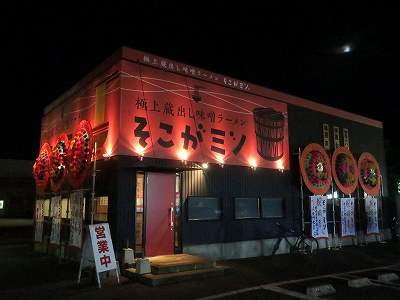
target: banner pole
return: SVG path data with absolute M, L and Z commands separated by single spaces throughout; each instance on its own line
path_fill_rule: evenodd
M 301 158 L 301 150 L 299 146 L 298 158 L 299 160 L 299 166 L 300 183 L 301 201 L 302 220 L 302 232 L 306 231 L 305 230 L 304 210 L 304 202 L 303 187 L 303 183 L 302 176 L 300 168 L 301 168 L 300 164 Z
M 364 246 L 365 242 L 365 238 L 363 230 L 364 230 L 363 226 L 364 226 L 362 221 L 361 218 L 361 214 L 360 195 L 359 188 L 357 185 L 357 195 L 358 213 L 359 217 L 358 232 L 358 236 L 360 240 L 359 244 L 360 246 Z
M 337 250 L 338 244 L 339 243 L 340 245 L 341 241 L 338 231 L 337 233 L 336 213 L 335 205 L 337 199 L 340 207 L 340 197 L 336 198 L 335 195 L 335 188 L 333 180 L 332 180 L 331 184 L 332 204 L 332 209 L 333 229 L 333 246 L 334 250 Z M 338 195 L 339 197 L 339 192 Z
M 381 174 L 380 176 L 379 174 L 381 183 L 378 195 L 379 195 L 378 202 L 378 226 L 379 235 L 378 235 L 380 244 L 381 243 L 385 243 L 382 240 L 382 239 L 381 231 L 383 235 L 384 235 L 383 216 L 383 202 L 384 196 L 383 179 Z M 379 223 L 381 223 L 381 227 L 380 225 L 379 227 Z M 382 230 L 382 231 L 380 230 L 380 226 Z
M 92 185 L 92 189 L 91 206 L 91 223 L 89 224 L 93 225 L 94 219 L 94 210 L 95 186 L 96 168 L 96 158 L 97 146 L 97 142 L 95 142 L 94 145 L 93 160 L 94 158 L 93 171 L 92 178 L 93 176 Z

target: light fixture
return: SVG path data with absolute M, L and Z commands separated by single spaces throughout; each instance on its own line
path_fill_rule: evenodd
M 204 88 L 200 86 L 195 85 L 197 86 L 194 86 L 194 94 L 192 95 L 192 99 L 197 102 L 200 102 L 201 101 L 200 90 L 200 89 Z
M 207 162 L 203 162 L 202 165 L 203 170 L 204 169 L 208 169 L 208 163 Z
M 106 161 L 110 159 L 111 155 L 109 152 L 107 152 L 103 154 L 104 160 Z
M 139 161 L 143 161 L 144 155 L 142 154 L 140 154 L 139 158 L 138 156 L 139 160 Z
M 249 160 L 250 168 L 255 171 L 257 168 L 257 163 L 255 159 L 251 159 Z
M 220 168 L 224 168 L 224 163 L 220 163 L 219 166 Z

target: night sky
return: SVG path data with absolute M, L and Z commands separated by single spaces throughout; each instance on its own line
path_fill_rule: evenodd
M 370 5 L 371 1 L 328 1 L 294 1 L 246 1 L 237 3 L 230 1 L 189 1 L 175 5 L 168 1 L 168 5 L 148 0 L 144 1 L 132 1 L 120 7 L 110 1 L 81 5 L 53 2 L 46 6 L 28 2 L 2 4 L 0 23 L 2 40 L 1 53 L 1 81 L 2 99 L 0 132 L 3 138 L 0 144 L 0 159 L 37 159 L 40 147 L 40 125 L 44 108 L 122 46 L 129 47 L 297 96 L 378 120 L 383 122 L 385 138 L 396 144 L 398 132 L 398 97 L 400 90 L 400 1 L 374 1 L 375 5 Z

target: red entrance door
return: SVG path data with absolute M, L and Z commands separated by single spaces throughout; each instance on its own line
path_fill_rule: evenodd
M 146 178 L 146 214 L 145 231 L 146 229 L 145 252 L 145 256 L 152 256 L 170 254 L 174 254 L 174 212 L 173 214 L 175 191 L 175 174 L 159 173 L 147 173 Z

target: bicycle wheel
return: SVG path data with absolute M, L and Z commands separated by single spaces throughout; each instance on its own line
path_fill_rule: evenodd
M 303 254 L 307 256 L 311 256 L 314 255 L 319 248 L 319 244 L 318 240 L 314 237 L 310 236 L 305 236 L 301 237 L 297 245 L 298 249 L 298 252 Z

